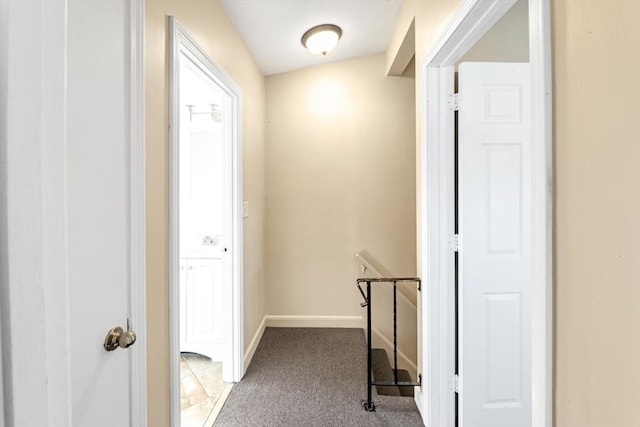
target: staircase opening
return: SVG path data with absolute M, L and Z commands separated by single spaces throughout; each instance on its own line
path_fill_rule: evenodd
M 376 386 L 377 395 L 398 396 L 413 396 L 414 388 L 421 386 L 421 374 L 417 375 L 417 381 L 413 381 L 408 371 L 398 368 L 398 283 L 415 283 L 419 292 L 421 282 L 419 278 L 360 278 L 355 281 L 364 301 L 361 306 L 367 310 L 367 326 L 366 330 L 367 350 L 367 399 L 361 403 L 366 411 L 371 412 L 376 410 L 373 400 L 373 386 Z M 372 341 L 372 319 L 373 293 L 372 284 L 381 289 L 385 289 L 384 286 L 392 285 L 393 335 L 392 342 L 393 362 L 391 367 L 390 362 L 384 349 L 374 349 Z M 362 288 L 362 283 L 366 284 L 366 289 Z M 400 391 L 406 389 L 411 391 Z
M 390 363 L 386 349 L 372 348 L 372 374 L 375 382 L 392 382 L 397 374 L 398 382 L 411 382 L 413 381 L 408 370 L 404 369 L 399 369 L 395 370 Z M 395 396 L 414 397 L 414 391 L 413 387 L 400 387 L 393 385 L 376 385 L 376 391 L 378 395 L 391 396 Z

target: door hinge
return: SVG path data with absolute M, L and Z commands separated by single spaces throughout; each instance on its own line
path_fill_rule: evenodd
M 453 377 L 453 391 L 458 394 L 460 394 L 462 391 L 462 381 L 459 375 L 455 374 Z
M 454 93 L 449 96 L 448 103 L 449 109 L 453 111 L 458 111 L 459 109 L 459 95 L 458 93 Z
M 462 242 L 460 241 L 462 240 L 460 235 L 459 234 L 455 234 L 453 235 L 452 244 L 452 248 L 454 252 L 459 252 L 461 247 Z

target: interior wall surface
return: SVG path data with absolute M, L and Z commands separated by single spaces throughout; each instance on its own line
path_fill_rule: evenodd
M 640 13 L 640 2 L 633 0 L 589 1 L 552 1 L 555 189 L 554 244 L 555 286 L 555 425 L 562 427 L 596 427 L 605 426 L 630 427 L 640 425 L 640 309 L 640 273 L 637 267 L 640 263 L 640 121 L 640 52 L 638 48 Z
M 494 25 L 480 40 L 474 44 L 471 48 L 457 63 L 468 62 L 529 62 L 529 17 L 528 10 L 529 4 L 528 0 L 518 0 Z
M 244 344 L 245 350 L 265 315 L 264 264 L 265 192 L 264 167 L 265 145 L 265 85 L 264 78 L 218 1 L 184 0 L 154 0 L 146 2 L 145 80 L 146 141 L 147 241 L 148 380 L 149 426 L 170 426 L 169 332 L 169 287 L 168 238 L 169 216 L 168 183 L 169 179 L 168 138 L 169 114 L 169 35 L 168 16 L 173 15 L 206 52 L 222 67 L 241 88 L 243 101 L 242 122 L 243 199 L 249 202 L 250 214 L 244 221 Z
M 554 211 L 553 215 L 554 313 L 554 425 L 560 427 L 639 426 L 640 421 L 640 336 L 636 331 L 640 320 L 640 289 L 637 285 L 640 274 L 635 266 L 640 262 L 640 228 L 637 223 L 640 216 L 640 197 L 637 189 L 640 183 L 640 123 L 637 119 L 640 115 L 640 53 L 636 45 L 639 36 L 640 2 L 633 0 L 590 1 L 552 0 L 551 5 L 553 100 Z M 412 18 L 416 16 L 417 108 L 417 142 L 419 147 L 422 132 L 420 104 L 422 71 L 420 65 L 424 56 L 459 5 L 459 0 L 439 1 L 405 1 L 387 55 L 387 62 L 393 57 L 403 34 Z
M 366 316 L 354 281 L 362 274 L 353 255 L 364 250 L 373 261 L 390 273 L 400 276 L 415 274 L 415 109 L 413 76 L 385 77 L 385 54 L 379 54 L 266 77 L 267 96 L 266 127 L 268 146 L 266 158 L 267 194 L 267 226 L 266 265 L 268 314 L 276 315 Z
M 415 19 L 414 27 L 415 37 L 415 115 L 414 122 L 416 139 L 414 143 L 416 167 L 417 172 L 421 170 L 421 158 L 422 154 L 420 144 L 423 132 L 421 121 L 423 116 L 422 98 L 424 78 L 422 70 L 422 63 L 426 55 L 461 3 L 461 0 L 405 0 L 401 9 L 386 52 L 386 69 L 389 69 L 413 20 Z M 418 260 L 422 258 L 420 237 L 422 232 L 421 218 L 422 214 L 421 205 L 422 201 L 420 175 L 416 174 L 416 221 L 417 251 L 416 255 Z M 418 277 L 422 275 L 420 263 L 416 265 Z

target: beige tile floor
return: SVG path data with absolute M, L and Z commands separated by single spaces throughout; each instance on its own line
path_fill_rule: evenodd
M 225 388 L 225 384 L 222 380 L 222 363 L 214 362 L 206 356 L 194 353 L 181 353 L 180 365 L 181 379 L 181 427 L 211 427 L 213 420 L 208 420 L 217 401 Z

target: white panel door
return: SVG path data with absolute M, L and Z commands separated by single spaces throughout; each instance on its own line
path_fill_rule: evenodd
M 133 353 L 140 350 L 139 346 L 107 352 L 103 346 L 107 332 L 113 327 L 119 326 L 125 329 L 130 308 L 130 270 L 128 177 L 129 173 L 129 98 L 130 76 L 128 72 L 130 3 L 126 0 L 92 1 L 68 1 L 67 66 L 67 170 L 68 258 L 70 322 L 70 360 L 72 416 L 73 427 L 125 427 L 131 425 L 131 362 Z
M 0 120 L 7 135 L 6 164 L 3 160 L 2 209 L 0 259 L 2 275 L 3 372 L 11 381 L 3 383 L 4 413 L 0 414 L 7 426 L 146 427 L 144 344 L 138 344 L 126 350 L 106 351 L 103 344 L 108 331 L 115 326 L 126 326 L 128 318 L 134 318 L 141 336 L 138 341 L 144 343 L 143 307 L 138 298 L 143 294 L 144 264 L 143 223 L 142 124 L 136 126 L 132 116 L 141 117 L 141 84 L 143 3 L 135 0 L 29 0 L 0 1 L 0 81 Z
M 181 305 L 181 351 L 203 354 L 218 362 L 223 362 L 223 338 L 222 310 L 224 284 L 223 279 L 222 258 L 212 259 L 189 259 L 181 261 L 181 268 L 186 268 L 181 273 L 180 295 Z
M 459 230 L 461 238 L 459 257 L 459 286 L 460 292 L 459 321 L 459 370 L 461 378 L 460 409 L 461 425 L 465 427 L 526 427 L 531 425 L 531 241 L 531 167 L 529 63 L 463 63 L 459 67 Z

